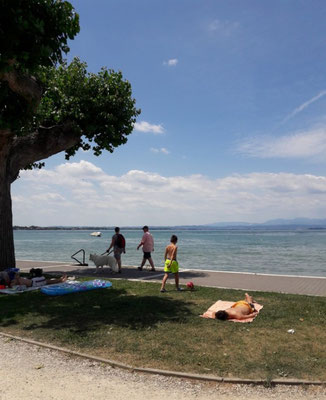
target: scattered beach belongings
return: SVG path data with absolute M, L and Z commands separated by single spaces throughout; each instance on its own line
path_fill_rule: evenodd
M 294 334 L 295 332 L 295 330 L 293 329 L 289 329 L 287 332 L 291 334 Z
M 97 237 L 101 237 L 101 232 L 92 232 L 90 235 L 90 236 Z
M 67 294 L 80 292 L 108 288 L 112 287 L 112 283 L 108 281 L 102 280 L 92 280 L 81 282 L 77 281 L 67 282 L 69 281 L 59 284 L 49 285 L 41 287 L 41 292 L 47 295 L 54 296 L 58 296 Z
M 204 314 L 200 315 L 200 317 L 207 318 L 215 319 L 215 315 L 217 311 L 221 310 L 225 310 L 231 307 L 235 302 L 225 301 L 219 300 L 211 306 Z M 252 317 L 251 317 L 244 319 L 239 320 L 237 319 L 228 319 L 228 321 L 244 323 L 252 322 L 255 318 L 256 316 Z M 260 311 L 263 307 L 263 306 L 257 303 L 254 303 L 256 311 Z
M 31 291 L 40 290 L 41 288 L 46 286 L 39 285 L 31 286 L 29 287 L 24 284 L 18 284 L 10 287 L 4 286 L 5 287 L 0 287 L 0 294 L 18 294 L 27 292 Z M 57 283 L 52 283 L 51 285 L 51 280 L 47 280 L 47 285 L 52 286 L 59 284 Z M 76 278 L 75 277 L 71 277 L 65 282 L 68 283 Z M 31 269 L 30 273 L 31 272 L 33 273 L 39 269 Z M 58 282 L 58 279 L 53 279 L 54 282 Z M 40 270 L 42 274 L 42 270 L 40 269 Z
M 188 289 L 193 290 L 195 289 L 193 282 L 192 283 L 191 281 L 186 284 L 186 285 Z
M 103 269 L 104 266 L 109 266 L 113 272 L 118 272 L 119 268 L 116 259 L 112 256 L 107 255 L 109 254 L 100 255 L 94 254 L 90 254 L 89 260 L 90 259 L 95 264 L 96 268 L 95 274 L 96 273 L 97 273 L 100 266 Z
M 13 280 L 17 272 L 18 274 L 20 270 L 19 268 L 8 268 L 4 271 L 8 274 L 10 281 Z

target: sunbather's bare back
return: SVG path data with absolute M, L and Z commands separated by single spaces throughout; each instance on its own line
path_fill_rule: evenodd
M 254 302 L 253 298 L 247 293 L 245 293 L 245 299 L 241 301 L 234 303 L 231 307 L 224 310 L 218 311 L 216 314 L 216 318 L 221 319 L 236 319 L 240 320 L 250 318 L 256 316 L 257 312 L 255 309 L 253 304 Z
M 257 311 L 253 312 L 250 311 L 248 307 L 239 305 L 235 308 L 229 308 L 225 310 L 228 314 L 228 319 L 244 319 L 252 317 L 256 315 L 257 313 Z

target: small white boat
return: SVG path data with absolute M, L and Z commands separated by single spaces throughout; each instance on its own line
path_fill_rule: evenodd
M 101 237 L 101 232 L 93 232 L 89 235 L 92 236 L 97 237 Z

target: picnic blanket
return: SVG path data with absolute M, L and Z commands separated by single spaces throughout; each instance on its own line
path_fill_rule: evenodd
M 31 291 L 39 290 L 41 288 L 39 287 L 20 287 L 19 286 L 12 288 L 0 289 L 0 294 L 18 294 L 26 292 Z
M 17 285 L 12 288 L 0 289 L 0 294 L 19 294 L 27 292 L 32 291 L 40 290 L 43 286 L 27 287 L 24 285 Z M 70 280 L 69 279 L 65 282 L 68 284 L 71 284 L 80 281 Z M 44 286 L 47 286 L 46 287 L 50 286 L 54 286 L 56 284 L 49 284 Z
M 206 318 L 210 318 L 215 319 L 215 313 L 220 310 L 226 310 L 226 309 L 231 307 L 235 302 L 225 301 L 219 300 L 211 306 L 204 314 L 200 315 L 201 317 Z M 254 317 L 252 317 L 241 320 L 233 319 L 228 319 L 228 321 L 245 323 L 252 322 L 254 319 L 258 314 Z M 259 314 L 259 312 L 263 307 L 263 306 L 257 303 L 254 303 L 255 307 Z

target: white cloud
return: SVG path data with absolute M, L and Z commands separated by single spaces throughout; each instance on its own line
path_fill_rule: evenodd
M 167 60 L 169 61 L 165 61 L 164 60 L 163 65 L 168 65 L 166 66 L 172 67 L 176 66 L 178 63 L 178 59 L 174 58 L 172 59 Z
M 166 148 L 162 147 L 163 148 L 150 148 L 150 151 L 154 153 L 162 153 L 166 155 L 170 154 L 170 150 L 169 152 Z
M 288 120 L 292 118 L 296 115 L 301 112 L 305 109 L 310 105 L 315 102 L 321 98 L 326 95 L 326 90 L 324 90 L 309 100 L 305 102 L 296 108 L 288 115 L 283 119 L 282 123 L 284 123 L 288 121 Z
M 93 164 L 84 161 L 79 163 L 67 163 L 51 170 L 22 171 L 21 178 L 13 186 L 14 223 L 20 225 L 141 225 L 145 219 L 150 225 L 201 224 L 217 221 L 232 221 L 236 220 L 259 222 L 274 218 L 288 218 L 301 216 L 312 217 L 319 217 L 326 214 L 326 176 L 317 176 L 305 174 L 300 175 L 287 173 L 254 173 L 243 175 L 239 174 L 217 179 L 211 179 L 202 175 L 176 176 L 167 177 L 156 173 L 136 170 L 132 170 L 121 176 L 109 175 Z M 82 180 L 86 185 L 79 185 Z
M 48 203 L 51 202 L 65 201 L 64 197 L 61 195 L 57 193 L 53 193 L 49 192 L 47 193 L 39 193 L 31 196 L 31 199 L 34 201 L 44 201 Z
M 56 171 L 65 175 L 66 174 L 72 176 L 85 178 L 94 176 L 98 177 L 104 173 L 101 168 L 96 167 L 95 165 L 89 162 L 82 160 L 78 163 L 68 163 L 62 164 L 56 167 L 55 170 Z
M 151 124 L 150 123 L 145 121 L 141 121 L 140 123 L 136 122 L 134 125 L 134 129 L 137 131 L 149 133 L 160 134 L 166 133 L 165 132 L 163 127 L 160 123 L 159 125 Z
M 43 169 L 37 170 L 38 174 L 27 174 L 29 180 L 38 184 L 38 185 L 42 185 L 42 182 L 46 182 L 51 183 L 58 185 L 63 185 L 69 187 L 79 187 L 88 188 L 94 185 L 87 179 L 94 178 L 94 180 L 99 180 L 103 176 L 104 172 L 93 164 L 89 162 L 83 160 L 78 163 L 71 163 L 67 162 L 56 167 L 52 170 Z M 20 176 L 22 177 L 26 176 L 26 171 L 21 171 Z
M 324 128 L 319 128 L 309 131 L 296 133 L 280 137 L 263 136 L 261 137 L 250 138 L 238 145 L 237 151 L 250 157 L 263 158 L 310 158 L 315 161 L 318 160 L 325 160 L 326 152 L 326 127 Z
M 216 19 L 214 20 L 208 24 L 208 31 L 216 33 L 225 36 L 229 36 L 239 29 L 240 26 L 239 22 L 226 20 L 224 21 L 218 20 L 220 19 Z

